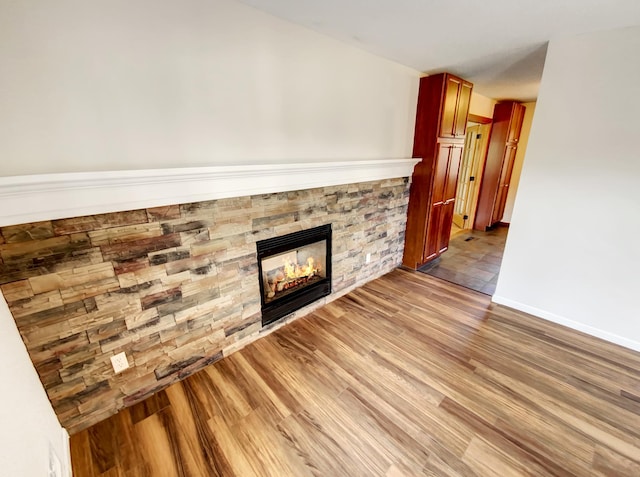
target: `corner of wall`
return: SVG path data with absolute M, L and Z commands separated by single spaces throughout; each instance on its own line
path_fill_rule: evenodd
M 62 475 L 65 476 L 72 477 L 72 468 L 70 446 L 70 438 L 69 434 L 65 428 L 61 428 L 61 443 L 64 453 L 65 454 L 61 457 L 63 464 Z
M 2 475 L 15 476 L 45 475 L 49 464 L 49 455 L 51 448 L 60 460 L 62 475 L 71 475 L 68 433 L 59 423 L 43 388 L 7 306 L 4 296 L 0 293 L 0 358 L 3 362 L 3 366 L 0 370 L 0 379 L 4 383 L 3 391 L 0 395 L 0 421 L 3 425 L 0 431 L 0 467 Z

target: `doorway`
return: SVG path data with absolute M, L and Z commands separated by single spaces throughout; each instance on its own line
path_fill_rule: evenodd
M 458 235 L 461 231 L 472 229 L 478 200 L 480 180 L 486 157 L 491 124 L 484 124 L 470 123 L 467 129 L 463 156 L 460 167 L 453 218 L 452 235 Z
M 485 232 L 473 230 L 474 222 L 480 189 L 481 179 L 484 170 L 491 129 L 491 118 L 475 117 L 479 122 L 469 122 L 465 142 L 465 146 L 461 162 L 456 193 L 452 228 L 448 251 L 419 270 L 425 273 L 452 282 L 491 296 L 495 290 L 508 228 L 501 227 Z
M 468 124 L 465 151 L 462 156 L 454 210 L 454 221 L 448 250 L 437 259 L 425 265 L 419 271 L 464 286 L 489 295 L 494 294 L 511 218 L 512 209 L 531 124 L 535 109 L 535 102 L 525 104 L 526 109 L 514 167 L 511 177 L 508 198 L 501 222 L 486 231 L 473 230 L 481 180 L 484 171 L 492 119 L 474 115 Z
M 508 231 L 508 226 L 498 226 L 488 231 L 464 230 L 449 241 L 449 249 L 437 259 L 427 264 L 418 270 L 424 273 L 438 278 L 443 279 L 488 295 L 494 295 Z

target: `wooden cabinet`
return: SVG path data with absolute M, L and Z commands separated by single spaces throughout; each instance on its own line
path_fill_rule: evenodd
M 426 235 L 427 235 L 422 256 L 425 262 L 434 258 L 447 250 L 449 242 L 457 184 L 457 178 L 462 154 L 463 146 L 459 144 L 452 144 L 444 143 L 439 145 L 433 177 L 433 188 L 430 200 Z
M 467 119 L 472 89 L 472 84 L 454 76 L 450 75 L 446 75 L 445 82 L 445 92 L 439 131 L 438 137 L 455 138 L 464 137 L 466 132 Z
M 403 265 L 409 268 L 415 269 L 438 256 L 448 248 L 454 208 L 458 174 L 463 150 L 470 99 L 473 85 L 462 79 L 446 73 L 421 78 L 416 117 L 413 157 L 418 157 L 423 160 L 416 165 L 412 180 L 407 221 Z
M 525 108 L 522 104 L 512 101 L 497 104 L 494 109 L 493 122 L 485 166 L 481 182 L 478 203 L 474 225 L 476 230 L 485 230 L 501 221 L 504 213 L 514 163 L 521 131 Z
M 416 115 L 416 122 L 414 140 L 413 156 L 425 159 L 434 159 L 436 144 L 440 138 L 459 139 L 464 141 L 470 101 L 473 85 L 462 79 L 447 73 L 421 78 Z

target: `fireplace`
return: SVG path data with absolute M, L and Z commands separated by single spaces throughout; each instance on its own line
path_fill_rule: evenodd
M 318 299 L 331 294 L 331 225 L 329 224 L 257 242 L 257 250 L 262 310 L 262 326 L 267 325 Z

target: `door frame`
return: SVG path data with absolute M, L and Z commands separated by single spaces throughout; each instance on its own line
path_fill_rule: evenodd
M 480 155 L 478 163 L 478 169 L 475 176 L 479 182 L 472 199 L 469 211 L 469 221 L 467 230 L 473 229 L 477 207 L 480 188 L 481 186 L 480 179 L 483 175 L 491 132 L 491 127 L 488 127 L 486 137 L 483 141 L 482 148 L 479 152 Z M 491 125 L 493 121 L 492 118 L 482 116 L 469 113 L 467 125 L 470 123 L 474 123 L 485 126 L 487 125 Z M 456 202 L 458 199 L 456 195 Z
M 469 113 L 468 118 L 468 122 L 472 122 L 480 124 L 489 124 L 493 122 L 492 118 L 482 116 Z

